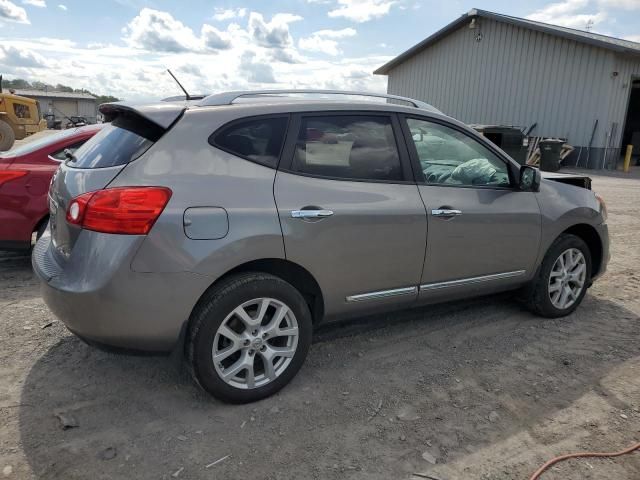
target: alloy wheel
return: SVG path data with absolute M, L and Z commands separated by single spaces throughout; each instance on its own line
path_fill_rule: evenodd
M 574 248 L 570 248 L 561 253 L 554 263 L 550 273 L 548 288 L 549 297 L 554 307 L 564 310 L 570 307 L 576 302 L 585 286 L 587 266 L 585 257 L 579 249 Z
M 256 298 L 243 303 L 235 308 L 223 321 L 215 334 L 212 351 L 213 362 L 217 373 L 224 382 L 233 387 L 243 389 L 251 389 L 261 387 L 272 382 L 286 370 L 295 355 L 299 334 L 297 320 L 292 310 L 284 303 L 273 298 Z

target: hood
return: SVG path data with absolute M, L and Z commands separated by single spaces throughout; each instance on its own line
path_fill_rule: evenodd
M 585 175 L 571 173 L 567 173 L 549 172 L 541 171 L 541 175 L 543 179 L 567 184 L 591 190 L 591 178 Z

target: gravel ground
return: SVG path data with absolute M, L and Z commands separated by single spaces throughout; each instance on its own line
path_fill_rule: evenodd
M 196 388 L 175 359 L 159 357 L 127 357 L 100 352 L 75 339 L 42 303 L 28 256 L 0 254 L 0 462 L 3 478 L 116 479 L 302 479 L 526 479 L 549 458 L 572 451 L 616 451 L 640 440 L 640 213 L 640 171 L 630 176 L 619 174 L 594 175 L 594 188 L 605 197 L 609 206 L 613 257 L 607 274 L 591 288 L 581 308 L 564 320 L 542 320 L 524 311 L 508 295 L 367 318 L 319 329 L 307 362 L 295 380 L 278 395 L 252 405 L 229 406 L 210 399 Z M 640 452 L 615 459 L 570 460 L 557 466 L 543 476 L 544 480 L 613 478 L 620 480 L 640 479 Z M 63 430 L 60 418 L 77 426 Z

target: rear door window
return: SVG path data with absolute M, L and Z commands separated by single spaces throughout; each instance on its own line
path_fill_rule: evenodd
M 303 117 L 296 143 L 292 169 L 300 173 L 338 179 L 370 180 L 377 181 L 403 181 L 403 173 L 390 117 L 367 115 L 328 115 Z
M 69 163 L 70 167 L 91 169 L 96 168 L 104 168 L 126 164 L 138 158 L 150 148 L 164 133 L 164 129 L 153 123 L 138 116 L 124 114 L 119 116 L 109 125 L 104 128 L 75 152 L 76 160 Z
M 288 115 L 279 117 L 255 118 L 234 122 L 215 133 L 209 139 L 209 143 L 213 146 L 232 154 L 272 168 L 276 168 L 283 144 L 288 122 Z

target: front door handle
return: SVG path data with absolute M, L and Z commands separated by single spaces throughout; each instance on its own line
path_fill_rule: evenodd
M 432 209 L 431 214 L 435 217 L 449 218 L 462 215 L 462 211 L 461 210 L 453 209 Z
M 330 210 L 320 209 L 315 210 L 295 210 L 291 211 L 291 218 L 324 218 L 332 216 L 334 212 Z

